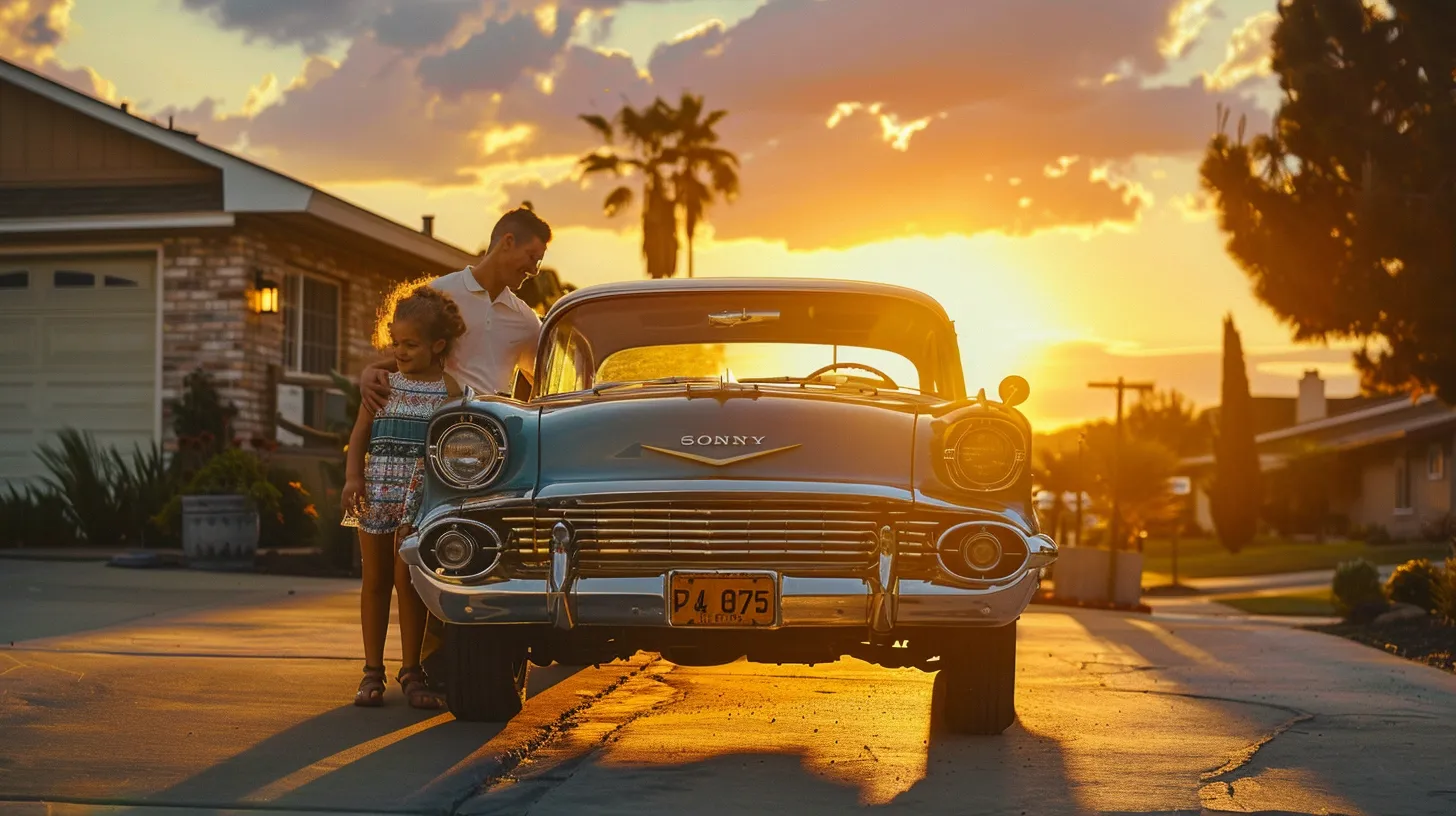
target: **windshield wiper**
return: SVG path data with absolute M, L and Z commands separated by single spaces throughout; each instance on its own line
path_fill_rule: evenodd
M 710 383 L 717 384 L 722 381 L 717 377 L 693 377 L 675 376 L 644 380 L 637 380 L 617 381 L 599 384 L 590 389 L 594 394 L 634 387 L 645 387 L 657 385 L 665 385 L 699 383 Z
M 851 389 L 858 393 L 864 393 L 875 395 L 880 394 L 880 389 L 875 386 L 864 383 L 844 382 L 838 383 L 815 378 L 811 379 L 792 376 L 783 376 L 779 377 L 751 378 L 739 379 L 740 383 L 768 383 L 798 385 L 802 387 L 812 385 L 829 387 L 837 390 L 844 389 Z

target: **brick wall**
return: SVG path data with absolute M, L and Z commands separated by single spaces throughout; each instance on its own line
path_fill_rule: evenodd
M 255 269 L 281 286 L 289 272 L 307 272 L 330 280 L 340 285 L 341 315 L 340 361 L 343 373 L 352 376 L 380 355 L 370 344 L 378 309 L 384 295 L 399 280 L 419 275 L 418 269 L 389 265 L 263 220 L 224 233 L 170 238 L 163 243 L 163 354 L 162 389 L 165 436 L 171 437 L 170 402 L 180 396 L 186 375 L 200 366 L 214 376 L 223 397 L 239 408 L 235 431 L 242 438 L 275 436 L 271 413 L 275 409 L 268 368 L 282 363 L 284 331 L 282 315 L 257 315 L 248 303 Z

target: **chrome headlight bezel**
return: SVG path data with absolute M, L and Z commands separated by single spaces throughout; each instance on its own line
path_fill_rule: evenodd
M 1029 440 L 1022 428 L 1012 421 L 996 416 L 975 416 L 960 420 L 951 425 L 944 438 L 942 457 L 953 484 L 961 489 L 982 492 L 993 492 L 1006 489 L 1017 483 L 1025 473 L 1028 463 Z M 994 433 L 1002 436 L 1012 449 L 1012 461 L 1006 472 L 994 480 L 982 480 L 969 476 L 961 466 L 961 447 L 971 433 L 980 431 Z
M 466 584 L 486 578 L 500 566 L 505 549 L 505 545 L 501 536 L 493 527 L 478 520 L 456 516 L 451 516 L 441 520 L 433 526 L 423 531 L 419 555 L 425 569 L 439 579 L 451 583 Z M 452 567 L 442 564 L 436 551 L 442 539 L 448 536 L 456 536 L 468 542 L 471 556 L 457 566 Z
M 441 432 L 428 447 L 428 457 L 435 474 L 445 483 L 458 489 L 474 489 L 487 486 L 496 480 L 504 470 L 508 454 L 507 438 L 504 427 L 492 418 L 476 415 L 459 415 Z M 441 452 L 450 435 L 467 430 L 483 433 L 493 448 L 493 458 L 475 477 L 468 479 L 459 478 Z

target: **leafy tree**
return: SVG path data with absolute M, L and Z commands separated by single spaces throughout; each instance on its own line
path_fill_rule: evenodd
M 1142 397 L 1132 406 L 1125 420 L 1129 437 L 1152 440 L 1161 443 L 1179 457 L 1192 456 L 1207 453 L 1211 444 L 1211 433 L 1207 421 L 1196 414 L 1194 404 L 1179 391 L 1171 389 L 1164 391 L 1156 391 Z
M 1390 0 L 1387 10 L 1361 0 L 1286 0 L 1278 6 L 1279 21 L 1272 40 L 1272 64 L 1285 95 L 1270 132 L 1244 141 L 1244 121 L 1231 139 L 1225 112 L 1201 166 L 1203 185 L 1213 195 L 1230 253 L 1253 281 L 1255 294 L 1293 327 L 1297 341 L 1353 339 L 1364 345 L 1355 358 L 1367 391 L 1425 390 L 1450 398 L 1456 394 L 1456 333 L 1450 329 L 1456 310 L 1456 92 L 1456 4 L 1445 0 Z
M 1175 473 L 1178 456 L 1158 440 L 1131 436 L 1124 431 L 1120 457 L 1117 452 L 1116 429 L 1112 423 L 1100 422 L 1087 426 L 1087 467 L 1091 472 L 1093 509 L 1104 518 L 1111 518 L 1114 483 L 1118 493 L 1121 520 L 1119 527 L 1123 541 L 1113 542 L 1116 549 L 1124 549 L 1152 524 L 1172 518 L 1178 508 L 1168 486 L 1168 479 Z
M 1037 485 L 1057 497 L 1047 515 L 1047 525 L 1057 540 L 1061 541 L 1066 537 L 1062 530 L 1067 526 L 1067 508 L 1062 500 L 1065 495 L 1088 490 L 1091 486 L 1083 473 L 1085 461 L 1079 467 L 1079 456 L 1077 450 L 1063 451 L 1041 449 L 1034 475 Z M 1076 526 L 1073 520 L 1070 526 Z
M 1235 554 L 1254 539 L 1261 499 L 1260 470 L 1253 429 L 1253 408 L 1239 334 L 1230 315 L 1224 322 L 1223 355 L 1223 374 L 1214 448 L 1215 466 L 1210 495 L 1213 522 L 1223 546 Z
M 703 98 L 685 94 L 677 108 L 659 98 L 641 110 L 626 104 L 611 120 L 596 114 L 579 117 L 602 137 L 607 146 L 582 157 L 578 163 L 585 177 L 607 173 L 617 177 L 636 174 L 642 178 L 642 203 L 643 253 L 649 278 L 666 278 L 676 274 L 678 247 L 678 209 L 683 210 L 689 247 L 689 274 L 692 270 L 691 242 L 708 206 L 719 197 L 730 200 L 738 194 L 737 157 L 716 145 L 718 137 L 713 127 L 728 113 L 720 110 L 703 115 Z M 603 210 L 610 218 L 631 207 L 636 194 L 624 184 L 615 187 L 604 199 Z

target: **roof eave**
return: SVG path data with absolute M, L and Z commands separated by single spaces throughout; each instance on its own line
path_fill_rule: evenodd
M 54 81 L 0 58 L 0 78 L 62 106 L 220 170 L 223 176 L 223 210 L 228 213 L 276 214 L 305 213 L 445 267 L 460 268 L 472 262 L 474 255 L 460 248 L 322 192 L 315 187 L 129 113 L 89 95 Z

